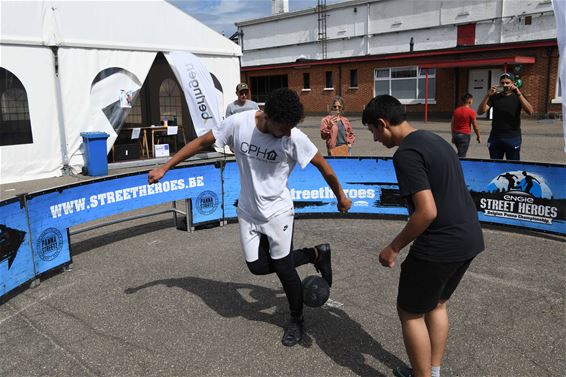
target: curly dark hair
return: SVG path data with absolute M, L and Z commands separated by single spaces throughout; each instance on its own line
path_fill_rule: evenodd
M 296 125 L 304 119 L 304 108 L 297 93 L 287 88 L 280 88 L 270 92 L 265 103 L 264 110 L 268 117 L 274 121 L 279 123 Z

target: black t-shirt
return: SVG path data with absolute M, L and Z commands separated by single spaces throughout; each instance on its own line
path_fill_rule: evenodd
M 516 137 L 521 135 L 521 131 L 520 127 L 521 123 L 521 104 L 517 95 L 513 93 L 509 95 L 497 94 L 491 96 L 488 101 L 488 105 L 493 108 L 493 112 L 492 127 L 490 136 L 507 138 L 512 137 Z
M 437 210 L 437 217 L 432 223 L 413 243 L 410 249 L 410 253 L 417 258 L 437 262 L 454 262 L 468 260 L 484 250 L 484 244 L 482 232 L 478 219 L 476 208 L 465 182 L 459 159 L 450 144 L 434 133 L 422 130 L 418 130 L 407 135 L 394 155 L 393 160 L 401 195 L 406 198 L 410 215 L 414 212 L 414 206 L 411 195 L 423 190 L 430 189 L 434 198 Z

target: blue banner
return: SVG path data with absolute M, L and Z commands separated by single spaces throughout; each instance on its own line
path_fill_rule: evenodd
M 0 203 L 0 296 L 46 271 L 69 262 L 71 258 L 69 244 L 68 228 L 83 223 L 149 206 L 186 199 L 192 199 L 192 216 L 194 225 L 236 217 L 240 185 L 237 163 L 227 162 L 222 171 L 212 163 L 180 167 L 169 171 L 158 184 L 147 185 L 147 172 L 110 177 L 27 195 L 23 198 L 14 198 Z M 479 221 L 566 235 L 566 165 L 480 160 L 461 160 L 466 182 L 477 208 Z M 347 196 L 352 200 L 351 214 L 386 215 L 407 215 L 405 199 L 401 198 L 391 158 L 328 158 L 339 179 Z M 336 198 L 316 168 L 311 164 L 304 169 L 295 169 L 289 178 L 289 187 L 297 214 L 337 214 Z
M 360 214 L 406 215 L 407 213 L 404 200 L 399 197 L 399 191 L 392 160 L 379 158 L 353 158 L 328 158 L 328 162 L 338 177 L 346 196 L 352 200 L 352 206 L 349 213 Z M 337 207 L 337 201 L 332 191 L 316 167 L 310 164 L 304 169 L 295 169 L 290 177 L 289 186 L 297 214 L 320 213 L 339 213 Z
M 40 274 L 71 261 L 68 231 L 69 227 L 110 216 L 158 204 L 192 198 L 192 217 L 193 225 L 221 220 L 223 203 L 221 172 L 214 164 L 209 163 L 176 168 L 167 172 L 160 182 L 151 185 L 147 184 L 147 172 L 143 172 L 100 179 L 26 195 L 28 215 L 18 199 L 2 202 L 0 221 L 0 244 L 2 255 L 0 262 L 0 296 Z
M 240 183 L 238 167 L 236 162 L 232 161 L 225 164 L 222 175 L 224 188 L 225 188 L 224 195 L 224 204 L 225 202 L 224 215 L 225 219 L 232 219 L 237 217 L 237 208 L 238 200 L 240 192 Z
M 327 158 L 328 162 L 336 173 L 343 187 L 345 193 L 352 201 L 352 207 L 349 213 L 366 214 L 407 215 L 405 201 L 399 197 L 399 190 L 393 166 L 391 159 L 373 158 L 355 158 Z M 289 178 L 289 187 L 294 204 L 296 214 L 328 214 L 339 213 L 336 206 L 337 201 L 332 191 L 316 167 L 310 164 L 304 169 L 296 168 Z M 236 162 L 228 162 L 224 170 L 223 177 L 225 189 L 225 218 L 231 218 L 237 217 L 236 211 L 240 185 L 238 169 Z
M 466 181 L 477 208 L 480 221 L 490 223 L 501 224 L 566 235 L 566 167 L 563 165 L 494 161 L 462 160 L 462 165 Z
M 566 190 L 565 179 L 566 167 L 562 165 L 480 160 L 461 160 L 466 182 L 477 208 L 480 221 L 561 234 L 566 234 Z M 407 215 L 406 202 L 400 195 L 392 158 L 350 157 L 348 158 L 327 158 L 329 163 L 336 173 L 346 194 L 353 201 L 350 213 L 357 214 L 390 215 Z M 297 214 L 329 214 L 338 213 L 336 206 L 336 198 L 316 168 L 309 164 L 304 170 L 296 168 L 290 176 L 289 186 Z M 226 205 L 225 218 L 237 217 L 236 209 L 239 192 L 239 180 L 236 162 L 227 163 L 224 174 Z
M 167 202 L 191 198 L 194 203 L 193 207 L 201 207 L 194 211 L 198 222 L 217 220 L 221 219 L 221 182 L 219 169 L 210 164 L 178 168 L 168 171 L 161 181 L 150 186 L 147 182 L 147 171 L 124 176 L 118 176 L 65 187 L 60 189 L 33 195 L 28 199 L 29 211 L 31 222 L 41 230 L 51 226 L 66 228 L 79 224 L 109 216 Z M 204 208 L 203 198 L 211 196 L 214 200 L 205 200 L 208 206 Z
M 0 297 L 6 293 L 34 278 L 35 274 L 33 251 L 30 246 L 30 238 L 25 208 L 18 198 L 0 202 Z

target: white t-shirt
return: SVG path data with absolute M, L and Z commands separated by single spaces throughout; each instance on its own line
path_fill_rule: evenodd
M 238 100 L 236 100 L 228 105 L 227 107 L 225 116 L 226 118 L 234 114 L 246 111 L 253 110 L 258 110 L 259 108 L 256 102 L 250 100 L 246 100 L 243 106 L 239 104 Z
M 292 129 L 290 137 L 277 138 L 269 133 L 262 133 L 256 126 L 255 111 L 248 111 L 235 114 L 221 122 L 217 128 L 212 131 L 216 140 L 215 145 L 222 148 L 227 144 L 234 151 L 240 173 L 241 189 L 238 205 L 238 213 L 251 221 L 263 222 L 293 208 L 293 203 L 288 186 L 288 178 L 297 162 L 302 168 L 306 167 L 318 151 L 316 147 L 303 132 L 296 128 Z

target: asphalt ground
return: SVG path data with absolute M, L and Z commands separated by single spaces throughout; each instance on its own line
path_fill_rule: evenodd
M 100 228 L 71 237 L 73 260 L 71 271 L 49 273 L 36 288 L 24 288 L 5 298 L 0 307 L 0 376 L 391 376 L 391 369 L 408 363 L 395 306 L 399 268 L 387 269 L 380 266 L 376 254 L 404 226 L 404 220 L 380 219 L 297 219 L 293 244 L 298 248 L 329 241 L 333 248 L 334 283 L 327 306 L 305 309 L 307 335 L 300 345 L 288 349 L 279 343 L 287 316 L 287 304 L 276 275 L 254 276 L 248 272 L 240 249 L 237 224 L 209 227 L 189 233 L 175 229 L 171 216 L 162 215 Z M 476 258 L 450 302 L 451 329 L 442 372 L 443 376 L 563 376 L 566 369 L 566 301 L 566 250 L 564 237 L 484 226 L 486 250 Z M 524 160 L 564 164 L 562 126 L 560 122 L 532 121 L 524 127 Z M 31 192 L 90 178 L 78 176 L 0 185 L 3 199 L 19 192 Z M 357 154 L 383 156 L 393 153 L 370 141 L 370 133 L 353 117 L 358 142 L 353 147 Z M 417 127 L 431 129 L 448 138 L 447 122 L 414 123 Z M 302 128 L 323 149 L 316 130 L 317 119 L 307 118 Z M 486 144 L 472 145 L 470 157 L 487 158 Z M 298 269 L 302 278 L 316 273 L 311 264 Z

